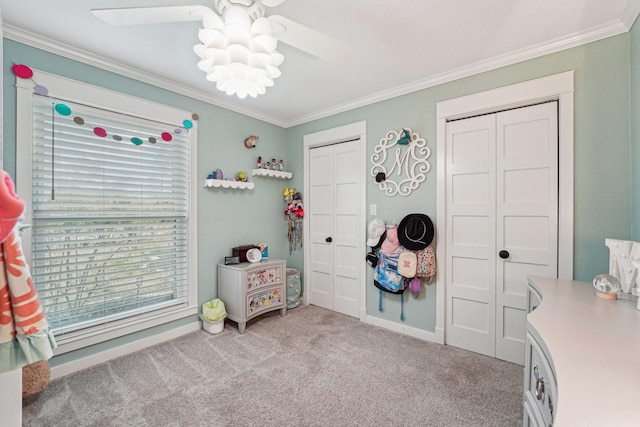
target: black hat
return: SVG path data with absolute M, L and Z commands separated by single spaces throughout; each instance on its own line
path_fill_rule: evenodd
M 369 252 L 366 256 L 367 263 L 372 267 L 376 267 L 378 262 L 378 258 L 376 254 L 373 252 Z
M 399 224 L 397 232 L 399 243 L 408 250 L 420 250 L 425 248 L 432 242 L 434 235 L 434 227 L 432 222 L 426 214 L 413 213 L 404 217 Z

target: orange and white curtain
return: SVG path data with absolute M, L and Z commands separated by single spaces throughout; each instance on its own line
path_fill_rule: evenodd
M 0 321 L 0 373 L 16 369 L 34 362 L 51 358 L 56 344 L 38 297 L 22 248 L 21 240 L 17 225 L 18 220 L 24 209 L 24 202 L 15 194 L 13 184 L 8 174 L 0 169 L 0 242 Z

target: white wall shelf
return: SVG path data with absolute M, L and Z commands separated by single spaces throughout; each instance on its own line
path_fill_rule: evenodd
M 292 179 L 292 172 L 290 172 L 268 169 L 252 169 L 252 176 L 264 176 L 285 179 Z
M 215 179 L 206 179 L 204 182 L 204 187 L 209 188 L 216 187 L 238 189 L 243 189 L 252 190 L 254 187 L 254 182 L 248 182 L 238 181 Z

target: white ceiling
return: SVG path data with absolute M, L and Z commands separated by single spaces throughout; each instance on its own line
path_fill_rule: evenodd
M 215 87 L 196 66 L 198 59 L 191 47 L 198 42 L 197 34 L 200 23 L 193 22 L 116 27 L 103 23 L 89 12 L 95 8 L 197 4 L 203 4 L 213 8 L 213 0 L 0 0 L 5 36 L 29 44 L 56 49 L 68 56 L 92 63 L 282 126 L 287 127 L 476 73 L 628 31 L 640 11 L 640 0 L 311 0 L 287 0 L 278 7 L 267 9 L 266 14 L 279 14 L 355 46 L 355 54 L 345 63 L 338 65 L 330 64 L 282 43 L 277 48 L 286 57 L 281 67 L 282 75 L 264 95 L 242 100 L 217 91 Z

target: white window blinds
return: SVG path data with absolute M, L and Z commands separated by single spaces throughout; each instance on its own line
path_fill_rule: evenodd
M 190 150 L 187 129 L 174 130 L 174 126 L 34 94 L 33 105 L 32 201 L 32 275 L 49 322 L 57 335 L 168 307 L 187 303 L 189 287 L 189 202 Z M 160 138 L 171 127 L 170 142 Z

